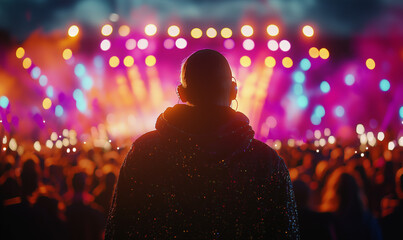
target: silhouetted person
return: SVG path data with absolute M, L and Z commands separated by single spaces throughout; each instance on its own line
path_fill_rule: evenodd
M 86 183 L 86 173 L 80 172 L 73 175 L 72 184 L 74 191 L 74 196 L 72 200 L 72 204 L 66 207 L 66 212 L 67 228 L 69 235 L 69 239 L 81 239 L 85 240 L 94 239 L 102 239 L 103 223 L 104 219 L 102 213 L 85 203 L 84 199 Z
M 116 177 L 114 173 L 111 172 L 107 174 L 105 178 L 105 185 L 103 189 L 98 196 L 96 196 L 94 201 L 101 206 L 106 214 L 109 212 L 109 208 L 111 204 L 111 199 L 113 194 L 114 186 L 114 185 L 116 181 Z
M 403 168 L 401 168 L 397 171 L 395 180 L 396 182 L 396 194 L 398 198 L 399 202 L 398 206 L 394 209 L 392 213 L 388 215 L 381 219 L 381 226 L 383 231 L 382 231 L 384 239 L 385 240 L 399 239 L 399 237 L 402 237 L 403 215 Z
M 135 141 L 122 166 L 108 219 L 105 239 L 141 239 L 145 238 L 158 239 L 251 239 L 299 239 L 296 207 L 289 174 L 284 162 L 272 148 L 254 138 L 254 133 L 246 116 L 229 108 L 232 100 L 236 99 L 237 85 L 232 80 L 232 73 L 226 58 L 216 51 L 206 49 L 196 52 L 189 57 L 182 66 L 181 83 L 177 88 L 180 99 L 187 105 L 180 104 L 168 109 L 157 118 L 156 130 L 145 134 Z
M 321 206 L 321 211 L 333 213 L 333 217 L 335 229 L 335 234 L 337 239 L 350 240 L 377 240 L 382 239 L 380 228 L 376 220 L 368 210 L 364 207 L 363 194 L 354 176 L 349 173 L 342 167 L 340 167 L 333 172 L 330 176 L 323 191 L 323 196 Z
M 321 213 L 311 210 L 308 203 L 310 202 L 311 189 L 309 187 L 303 180 L 297 180 L 293 182 L 294 189 L 298 212 L 298 216 L 300 227 L 300 234 L 302 240 L 312 240 L 316 239 L 321 240 L 331 239 L 335 239 L 334 234 L 332 231 L 333 226 L 332 224 L 331 217 L 329 213 Z

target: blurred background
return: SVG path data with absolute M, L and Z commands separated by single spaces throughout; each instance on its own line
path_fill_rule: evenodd
M 365 192 L 366 209 L 379 219 L 391 213 L 399 203 L 395 177 L 402 165 L 403 125 L 403 2 L 399 0 L 220 0 L 148 0 L 23 0 L 19 1 L 3 0 L 0 4 L 0 90 L 1 181 L 3 192 L 3 201 L 20 197 L 38 208 L 38 195 L 56 200 L 56 220 L 70 222 L 65 208 L 73 202 L 73 179 L 86 186 L 86 202 L 95 203 L 94 197 L 101 196 L 97 201 L 101 213 L 106 213 L 119 166 L 132 141 L 145 132 L 154 129 L 155 120 L 162 111 L 179 102 L 175 90 L 179 82 L 180 68 L 184 59 L 195 51 L 205 48 L 216 49 L 227 56 L 239 87 L 237 102 L 231 106 L 248 116 L 256 133 L 255 137 L 273 147 L 284 157 L 293 180 L 300 181 L 296 191 L 302 206 L 307 205 L 301 199 L 311 198 L 308 208 L 317 211 L 336 211 L 326 207 L 325 185 L 330 174 L 337 171 L 336 178 L 342 176 L 341 170 L 359 175 L 357 182 Z M 19 180 L 24 169 L 30 181 L 38 184 L 30 187 Z

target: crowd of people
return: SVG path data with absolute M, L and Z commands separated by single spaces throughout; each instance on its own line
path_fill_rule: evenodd
M 403 225 L 403 180 L 402 147 L 397 146 L 390 151 L 386 140 L 377 142 L 375 146 L 370 146 L 364 151 L 359 151 L 359 144 L 346 146 L 336 143 L 328 143 L 322 147 L 316 145 L 312 142 L 296 144 L 284 140 L 277 150 L 289 169 L 294 188 L 298 211 L 301 239 L 398 239 Z M 102 239 L 107 215 L 120 167 L 129 147 L 107 151 L 102 148 L 93 147 L 89 148 L 78 142 L 75 153 L 67 153 L 66 148 L 27 152 L 21 155 L 5 147 L 0 155 L 0 239 Z

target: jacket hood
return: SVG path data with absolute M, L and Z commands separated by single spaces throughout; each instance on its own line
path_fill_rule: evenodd
M 239 152 L 244 151 L 248 148 L 254 136 L 254 132 L 249 124 L 249 120 L 244 114 L 235 111 L 229 107 L 216 106 L 207 108 L 202 108 L 195 106 L 190 106 L 182 104 L 178 104 L 171 108 L 167 108 L 158 118 L 156 124 L 156 128 L 159 133 L 169 141 L 179 144 L 192 145 L 201 151 L 213 156 L 223 158 L 232 156 Z

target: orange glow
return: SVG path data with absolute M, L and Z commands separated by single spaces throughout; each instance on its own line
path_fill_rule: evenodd
M 293 66 L 293 62 L 291 58 L 287 57 L 284 57 L 282 61 L 283 66 L 286 68 L 291 68 Z
M 150 55 L 146 57 L 145 62 L 147 66 L 151 67 L 155 65 L 156 63 L 156 58 L 152 55 Z
M 25 53 L 25 52 L 24 48 L 20 47 L 16 50 L 16 56 L 17 58 L 21 58 L 24 57 Z
M 329 51 L 325 48 L 321 48 L 319 52 L 319 56 L 323 59 L 328 59 L 329 57 Z
M 265 65 L 270 68 L 273 68 L 276 64 L 276 60 L 271 56 L 269 56 L 265 58 Z
M 366 65 L 369 70 L 373 70 L 374 69 L 376 65 L 374 60 L 372 58 L 368 58 L 366 61 Z
M 133 66 L 134 62 L 134 60 L 132 56 L 127 56 L 123 59 L 125 60 L 123 61 L 125 66 L 128 67 L 129 67 Z
M 72 56 L 72 51 L 71 50 L 67 48 L 67 49 L 64 50 L 62 56 L 63 54 L 63 58 L 66 60 L 70 59 Z
M 313 47 L 309 49 L 309 55 L 313 58 L 318 58 L 319 56 L 319 50 L 315 47 Z
M 114 68 L 118 66 L 120 62 L 119 58 L 115 56 L 112 56 L 109 60 L 109 65 Z
M 201 29 L 197 28 L 193 28 L 191 31 L 191 36 L 196 39 L 201 38 L 202 34 L 202 33 Z
M 52 102 L 49 98 L 45 98 L 42 103 L 43 108 L 46 110 L 50 108 L 52 106 Z
M 120 36 L 124 37 L 129 35 L 130 34 L 130 30 L 129 26 L 125 25 L 121 25 L 123 26 L 120 26 L 118 31 Z
M 249 67 L 251 64 L 251 59 L 247 56 L 242 56 L 240 59 L 240 64 L 244 67 Z
M 32 63 L 32 60 L 29 58 L 25 58 L 23 61 L 23 65 L 24 69 L 29 69 L 27 68 L 31 67 Z
M 224 38 L 230 38 L 232 35 L 232 30 L 228 28 L 223 28 L 221 31 L 221 36 Z

